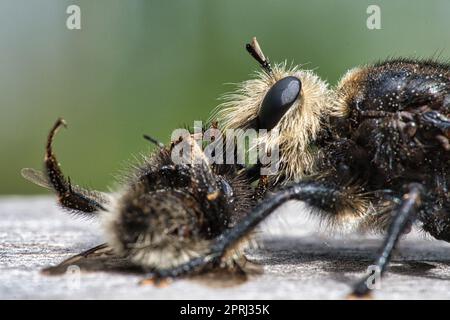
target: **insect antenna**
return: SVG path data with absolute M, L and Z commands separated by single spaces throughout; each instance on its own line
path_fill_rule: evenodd
M 147 140 L 153 144 L 154 144 L 160 148 L 164 148 L 165 147 L 163 143 L 162 143 L 156 139 L 146 134 L 144 134 L 143 137 Z
M 253 37 L 251 43 L 247 43 L 246 45 L 246 49 L 253 58 L 258 61 L 258 62 L 263 69 L 268 75 L 272 76 L 273 74 L 272 68 L 269 61 L 265 56 L 261 49 L 256 37 Z

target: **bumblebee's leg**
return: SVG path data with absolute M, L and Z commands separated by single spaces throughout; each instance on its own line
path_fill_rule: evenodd
M 311 206 L 330 212 L 332 212 L 347 201 L 347 194 L 340 191 L 336 186 L 329 186 L 315 182 L 300 182 L 290 186 L 286 187 L 258 204 L 255 208 L 231 229 L 229 229 L 217 238 L 207 254 L 201 256 L 193 259 L 184 264 L 173 268 L 153 271 L 150 275 L 153 278 L 171 278 L 180 276 L 195 272 L 210 264 L 215 264 L 220 263 L 220 258 L 236 243 L 251 231 L 262 221 L 284 203 L 290 200 L 298 200 L 303 201 Z
M 420 205 L 420 198 L 423 190 L 421 184 L 413 183 L 408 186 L 408 191 L 404 196 L 390 225 L 385 239 L 379 255 L 373 263 L 379 276 L 382 276 L 385 272 L 390 261 L 392 253 L 399 239 L 408 225 L 415 217 L 417 210 Z M 366 296 L 370 291 L 369 282 L 372 275 L 367 275 L 354 286 L 352 296 L 361 297 Z
M 66 122 L 61 118 L 57 120 L 49 134 L 47 142 L 45 160 L 45 167 L 47 176 L 50 184 L 57 193 L 59 203 L 65 208 L 81 213 L 94 213 L 100 210 L 105 210 L 104 205 L 106 201 L 103 195 L 99 192 L 86 190 L 71 184 L 70 179 L 65 178 L 60 168 L 52 149 L 52 145 L 53 139 L 56 133 L 61 126 L 66 126 Z

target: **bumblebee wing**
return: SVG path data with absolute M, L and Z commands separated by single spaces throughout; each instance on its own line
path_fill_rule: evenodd
M 127 273 L 136 272 L 142 272 L 141 268 L 133 264 L 124 257 L 121 257 L 115 254 L 114 250 L 108 244 L 104 243 L 67 259 L 57 265 L 43 269 L 42 272 L 47 275 L 60 275 L 72 271 L 69 267 L 78 267 L 80 271 L 102 271 L 123 272 Z
M 52 189 L 52 187 L 48 179 L 44 173 L 38 170 L 31 168 L 22 168 L 21 173 L 22 177 L 31 182 L 37 185 L 48 189 Z

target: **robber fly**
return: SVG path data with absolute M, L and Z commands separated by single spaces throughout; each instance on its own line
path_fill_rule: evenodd
M 346 73 L 335 87 L 331 87 L 311 71 L 280 64 L 272 65 L 263 53 L 257 41 L 253 39 L 245 48 L 259 63 L 262 69 L 254 78 L 241 83 L 235 91 L 225 96 L 226 100 L 215 114 L 224 129 L 262 128 L 267 130 L 278 129 L 279 139 L 263 141 L 268 147 L 278 145 L 280 156 L 278 173 L 271 177 L 255 175 L 254 179 L 260 179 L 273 194 L 259 203 L 236 225 L 214 241 L 207 253 L 180 266 L 159 270 L 158 277 L 177 277 L 202 268 L 222 257 L 228 248 L 247 235 L 278 207 L 290 200 L 302 201 L 310 207 L 312 212 L 334 226 L 356 231 L 376 230 L 385 233 L 385 240 L 374 263 L 381 275 L 385 273 L 393 251 L 401 235 L 409 231 L 413 223 L 437 239 L 450 242 L 450 195 L 448 187 L 450 176 L 450 65 L 434 61 L 413 59 L 393 59 L 351 69 Z M 352 296 L 362 297 L 370 293 L 368 275 L 355 284 Z

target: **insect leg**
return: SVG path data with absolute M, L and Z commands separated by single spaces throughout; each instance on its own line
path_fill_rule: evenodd
M 376 268 L 376 272 L 381 276 L 384 274 L 390 261 L 392 253 L 399 239 L 408 225 L 415 216 L 417 209 L 420 205 L 420 199 L 423 189 L 421 185 L 416 183 L 413 183 L 408 186 L 408 191 L 404 196 L 390 225 L 380 253 L 373 264 Z M 370 292 L 371 288 L 369 288 L 369 282 L 372 275 L 367 275 L 354 286 L 352 295 L 350 296 L 362 297 L 366 295 Z
M 328 186 L 321 183 L 311 182 L 300 182 L 280 190 L 272 196 L 262 201 L 248 214 L 232 228 L 227 230 L 223 234 L 216 238 L 208 253 L 202 256 L 193 259 L 182 265 L 169 269 L 157 270 L 151 274 L 151 277 L 160 278 L 172 278 L 195 272 L 210 264 L 219 263 L 222 256 L 236 243 L 251 231 L 262 221 L 284 203 L 290 200 L 298 200 L 303 201 L 310 205 L 327 211 L 331 211 L 341 204 L 342 200 L 346 195 L 334 186 Z
M 450 130 L 450 119 L 444 115 L 437 111 L 431 111 L 424 113 L 421 117 L 421 121 L 425 124 L 432 126 L 445 131 L 446 130 Z
M 57 193 L 59 203 L 65 208 L 68 209 L 73 210 L 78 213 L 94 213 L 100 210 L 105 210 L 104 205 L 106 201 L 103 195 L 99 192 L 86 190 L 72 185 L 69 178 L 65 178 L 60 168 L 57 160 L 52 148 L 53 139 L 56 133 L 61 126 L 66 126 L 66 122 L 61 118 L 57 120 L 49 134 L 46 147 L 45 164 L 46 173 L 50 184 Z

